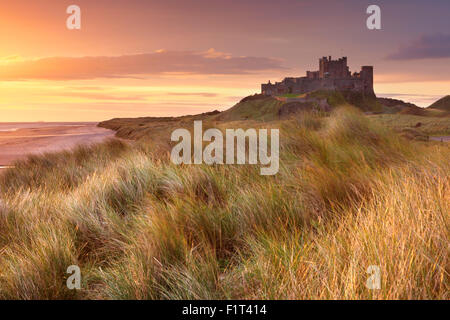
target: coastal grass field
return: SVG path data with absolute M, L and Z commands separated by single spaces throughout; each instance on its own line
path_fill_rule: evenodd
M 407 131 L 412 129 L 423 135 L 436 136 L 443 136 L 450 135 L 450 116 L 438 116 L 440 115 L 425 116 L 402 114 L 379 114 L 375 115 L 371 115 L 368 117 L 398 132 Z
M 450 148 L 448 143 L 416 141 L 405 139 L 384 124 L 350 107 L 341 107 L 326 115 L 304 112 L 289 120 L 224 122 L 213 120 L 204 123 L 204 127 L 230 128 L 263 127 L 280 128 L 280 172 L 274 176 L 261 176 L 257 165 L 174 165 L 170 160 L 170 126 L 188 125 L 189 121 L 172 123 L 173 119 L 134 124 L 127 129 L 116 121 L 119 137 L 132 136 L 138 141 L 130 143 L 115 139 L 93 146 L 80 146 L 76 150 L 30 157 L 15 163 L 15 169 L 4 170 L 0 175 L 0 298 L 5 299 L 449 299 Z M 79 265 L 82 273 L 82 290 L 70 290 L 66 287 L 67 269 L 71 265 Z M 381 273 L 381 290 L 367 289 L 368 266 L 379 266 Z

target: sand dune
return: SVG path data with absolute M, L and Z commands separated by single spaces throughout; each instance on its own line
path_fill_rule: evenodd
M 25 157 L 29 154 L 37 154 L 58 151 L 66 149 L 70 149 L 79 144 L 88 144 L 100 142 L 106 139 L 114 136 L 114 132 L 110 130 L 102 128 L 98 128 L 96 123 L 37 123 L 35 124 L 0 124 L 0 167 L 9 165 L 14 161 Z

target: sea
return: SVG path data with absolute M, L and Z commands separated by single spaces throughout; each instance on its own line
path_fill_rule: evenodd
M 11 168 L 10 164 L 15 160 L 23 158 L 27 155 L 32 154 L 37 154 L 56 151 L 73 148 L 75 145 L 100 142 L 109 137 L 114 135 L 113 131 L 102 128 L 96 126 L 98 122 L 44 122 L 0 122 L 0 169 Z M 28 130 L 23 135 L 15 132 L 24 129 Z M 53 134 L 51 128 L 59 128 Z M 62 132 L 61 127 L 69 127 Z
M 91 125 L 95 123 L 93 122 L 0 122 L 0 132 L 12 132 L 16 131 L 20 129 L 33 128 L 38 128 L 58 126 L 74 126 Z

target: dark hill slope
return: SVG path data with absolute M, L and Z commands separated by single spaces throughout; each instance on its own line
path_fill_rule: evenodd
M 377 100 L 383 107 L 383 113 L 394 114 L 398 113 L 402 114 L 421 115 L 421 116 L 426 115 L 426 111 L 422 108 L 414 104 L 406 102 L 402 100 L 389 98 L 377 98 Z
M 450 112 L 450 95 L 448 95 L 438 100 L 428 107 L 428 108 L 442 110 Z
M 268 121 L 273 120 L 278 118 L 278 114 L 283 102 L 269 96 L 259 95 L 253 95 L 243 99 L 233 107 L 218 114 L 214 116 L 214 120 L 223 121 L 254 120 Z

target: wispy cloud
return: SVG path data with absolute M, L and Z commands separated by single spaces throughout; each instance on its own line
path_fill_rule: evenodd
M 70 87 L 66 87 L 66 89 L 80 91 L 98 91 L 105 90 L 108 88 L 101 86 L 68 86 Z
M 152 75 L 169 74 L 240 74 L 248 74 L 271 70 L 279 70 L 286 69 L 281 65 L 281 60 L 267 57 L 254 57 L 242 56 L 236 57 L 210 49 L 204 52 L 184 51 L 171 51 L 159 50 L 155 52 L 129 55 L 113 56 L 81 57 L 52 57 L 21 61 L 7 64 L 0 69 L 0 80 L 29 80 L 34 79 L 57 80 L 92 79 L 99 78 L 144 78 Z
M 219 95 L 215 93 L 201 92 L 168 92 L 167 94 L 171 96 L 193 96 L 210 97 L 215 97 Z
M 443 58 L 450 58 L 450 34 L 442 34 L 438 33 L 440 34 L 426 35 L 422 36 L 412 42 L 408 45 L 402 47 L 396 52 L 385 57 L 390 60 L 402 60 L 425 59 L 432 58 L 430 59 Z
M 146 94 L 141 94 L 129 95 L 123 94 L 119 95 L 117 94 L 113 94 L 94 92 L 86 92 L 81 89 L 81 91 L 67 92 L 55 94 L 54 96 L 60 96 L 78 98 L 83 98 L 95 100 L 102 100 L 125 101 L 146 101 L 150 98 L 157 96 L 161 96 L 168 95 L 166 96 L 189 97 L 191 96 L 196 97 L 201 97 L 210 98 L 219 96 L 215 93 L 201 92 L 177 92 L 157 93 L 152 95 Z M 96 87 L 85 87 L 87 89 L 92 90 Z M 80 86 L 75 89 L 79 90 Z
M 54 96 L 60 96 L 76 98 L 81 98 L 93 100 L 102 100 L 123 101 L 145 101 L 147 97 L 143 96 L 133 95 L 131 96 L 127 95 L 121 96 L 109 94 L 94 93 L 84 92 L 68 92 L 64 93 L 59 93 Z

